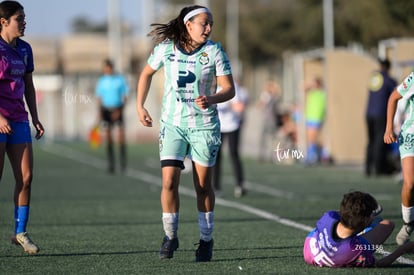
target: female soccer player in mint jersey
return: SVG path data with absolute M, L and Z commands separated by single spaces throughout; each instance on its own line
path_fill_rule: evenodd
M 403 184 L 401 192 L 402 208 L 402 214 L 403 224 L 396 238 L 397 245 L 401 245 L 408 241 L 414 229 L 414 108 L 414 72 L 411 72 L 395 90 L 391 94 L 388 101 L 387 110 L 387 119 L 386 130 L 384 134 L 384 142 L 388 144 L 399 141 L 399 148 L 402 166 Z M 405 99 L 408 105 L 406 109 L 408 111 L 404 114 L 405 118 L 398 139 L 394 133 L 394 118 L 397 108 L 397 102 L 401 99 Z
M 178 238 L 177 233 L 179 213 L 179 196 L 178 191 L 181 171 L 184 167 L 183 162 L 187 155 L 192 161 L 194 185 L 197 197 L 198 221 L 200 232 L 200 242 L 196 254 L 196 261 L 210 261 L 212 257 L 215 197 L 212 185 L 212 168 L 215 163 L 217 151 L 221 143 L 220 126 L 216 104 L 231 99 L 235 94 L 233 80 L 229 61 L 220 44 L 208 40 L 212 30 L 213 20 L 211 12 L 207 8 L 198 5 L 183 8 L 178 17 L 165 24 L 152 24 L 153 29 L 150 34 L 157 44 L 142 71 L 137 86 L 137 108 L 139 119 L 144 126 L 152 127 L 152 119 L 144 104 L 149 91 L 152 77 L 163 66 L 165 78 L 160 124 L 159 144 L 162 173 L 162 187 L 161 194 L 162 218 L 165 235 L 160 252 L 160 259 L 172 258 L 174 252 L 178 247 Z M 216 85 L 220 86 L 220 91 L 216 93 Z
M 28 114 L 25 109 L 24 98 L 28 107 L 36 133 L 36 139 L 42 138 L 44 131 L 43 127 L 38 118 L 32 73 L 34 70 L 32 50 L 28 43 L 20 39 L 24 34 L 26 24 L 23 6 L 15 1 L 1 1 L 0 6 L 0 110 L 0 178 L 3 171 L 5 156 L 7 154 L 13 170 L 15 181 L 14 201 L 15 205 L 15 233 L 12 237 L 12 242 L 23 247 L 24 251 L 33 254 L 39 251 L 38 246 L 32 242 L 26 231 L 29 214 L 31 183 L 32 181 L 33 159 L 31 135 Z

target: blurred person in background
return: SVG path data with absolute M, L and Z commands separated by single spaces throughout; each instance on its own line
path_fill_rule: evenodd
M 280 126 L 277 135 L 278 143 L 284 148 L 295 150 L 297 149 L 297 142 L 298 144 L 297 135 L 297 108 L 295 104 L 291 106 L 285 106 L 281 108 L 280 114 L 279 119 L 280 117 Z
M 227 142 L 228 146 L 233 170 L 236 181 L 236 185 L 234 189 L 234 197 L 239 198 L 247 193 L 244 184 L 244 175 L 243 166 L 240 157 L 240 152 L 239 148 L 242 128 L 246 106 L 248 99 L 248 92 L 245 87 L 240 85 L 240 82 L 235 82 L 235 97 L 230 100 L 217 105 L 217 109 L 219 114 L 222 143 L 218 152 L 216 160 L 216 165 L 214 166 L 213 183 L 216 194 L 220 194 L 222 189 L 221 182 L 222 170 L 221 163 L 223 150 L 222 149 L 224 143 Z
M 33 125 L 36 131 L 35 139 L 40 139 L 44 133 L 44 129 L 38 118 L 35 89 L 32 74 L 34 70 L 33 54 L 31 46 L 19 37 L 23 37 L 26 25 L 24 7 L 16 1 L 1 1 L 0 6 L 0 53 L 1 57 L 0 64 L 0 179 L 3 172 L 5 156 L 7 154 L 15 177 L 14 206 L 15 230 L 11 240 L 14 244 L 22 246 L 25 252 L 32 254 L 38 253 L 39 247 L 29 237 L 26 231 L 29 216 L 31 193 L 31 186 L 33 175 L 33 157 L 31 133 L 28 113 L 25 109 L 25 101 L 29 110 Z
M 369 92 L 366 110 L 366 121 L 368 138 L 368 142 L 366 151 L 365 168 L 365 176 L 378 175 L 388 175 L 396 169 L 391 169 L 387 158 L 392 152 L 390 148 L 383 140 L 383 135 L 385 131 L 387 111 L 387 104 L 389 97 L 397 85 L 396 81 L 390 76 L 389 71 L 391 67 L 390 61 L 386 59 L 384 60 L 379 60 L 380 70 L 373 73 L 371 76 L 369 84 Z
M 262 128 L 260 133 L 259 146 L 259 161 L 268 161 L 272 159 L 273 153 L 275 146 L 274 142 L 278 128 L 281 122 L 280 119 L 280 111 L 281 93 L 280 88 L 277 82 L 270 80 L 265 83 L 262 91 L 259 96 L 257 104 L 258 107 L 261 111 L 262 115 L 261 120 L 262 124 Z
M 95 94 L 98 100 L 99 110 L 99 120 L 104 131 L 104 138 L 106 143 L 106 147 L 108 160 L 108 173 L 115 173 L 115 164 L 114 141 L 112 134 L 113 129 L 116 128 L 116 136 L 115 140 L 119 143 L 119 147 L 120 165 L 121 171 L 125 171 L 127 163 L 126 148 L 125 133 L 124 118 L 123 113 L 128 94 L 128 85 L 126 79 L 120 74 L 114 73 L 114 66 L 111 60 L 106 59 L 103 64 L 103 74 L 97 81 Z
M 159 139 L 159 151 L 161 164 L 162 178 L 161 200 L 164 235 L 159 254 L 160 259 L 170 259 L 179 246 L 178 235 L 179 213 L 180 204 L 179 191 L 181 172 L 184 167 L 184 160 L 187 156 L 192 161 L 193 181 L 196 193 L 200 239 L 195 254 L 195 262 L 206 262 L 212 259 L 214 242 L 213 237 L 215 196 L 212 184 L 212 171 L 221 142 L 220 125 L 216 104 L 232 99 L 235 94 L 234 84 L 229 59 L 220 44 L 210 40 L 213 24 L 213 17 L 209 8 L 197 5 L 182 8 L 177 17 L 166 24 L 152 24 L 153 30 L 148 34 L 153 37 L 156 45 L 140 75 L 137 87 L 137 111 L 140 122 L 147 127 L 152 127 L 152 119 L 144 105 L 149 92 L 153 76 L 159 69 L 164 68 L 164 92 L 162 100 Z
M 315 77 L 309 84 L 309 86 L 305 88 L 306 95 L 305 112 L 307 147 L 307 153 L 305 157 L 305 164 L 315 164 L 327 161 L 330 159 L 329 155 L 321 140 L 321 135 L 326 116 L 326 92 L 323 86 L 323 80 L 319 77 Z

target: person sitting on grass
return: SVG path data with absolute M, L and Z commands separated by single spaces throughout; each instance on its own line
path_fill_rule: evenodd
M 312 265 L 322 267 L 382 267 L 390 265 L 400 256 L 407 253 L 414 252 L 414 242 L 407 242 L 388 255 L 378 260 L 375 259 L 374 252 L 382 250 L 382 245 L 390 235 L 394 228 L 394 223 L 388 220 L 384 220 L 378 216 L 382 209 L 373 196 L 367 193 L 356 191 L 344 194 L 339 211 L 326 211 L 316 224 L 316 228 L 309 233 L 304 241 L 303 254 L 305 262 Z

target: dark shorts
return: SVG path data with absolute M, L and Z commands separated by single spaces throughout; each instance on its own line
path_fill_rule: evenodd
M 12 130 L 12 134 L 1 134 L 0 132 L 0 143 L 4 142 L 8 144 L 17 144 L 32 143 L 32 141 L 29 122 L 10 122 L 10 123 Z
M 123 126 L 124 124 L 123 111 L 123 107 L 116 108 L 112 109 L 108 109 L 103 107 L 101 107 L 101 114 L 103 125 L 104 126 L 112 126 L 114 125 L 119 126 Z

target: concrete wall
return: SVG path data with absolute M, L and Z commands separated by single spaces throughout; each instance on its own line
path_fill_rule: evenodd
M 362 163 L 365 158 L 367 141 L 367 134 L 365 118 L 365 113 L 367 101 L 368 91 L 367 87 L 371 72 L 377 68 L 376 60 L 363 55 L 355 54 L 345 50 L 338 50 L 326 52 L 325 79 L 328 91 L 328 105 L 325 137 L 330 151 L 338 162 Z

